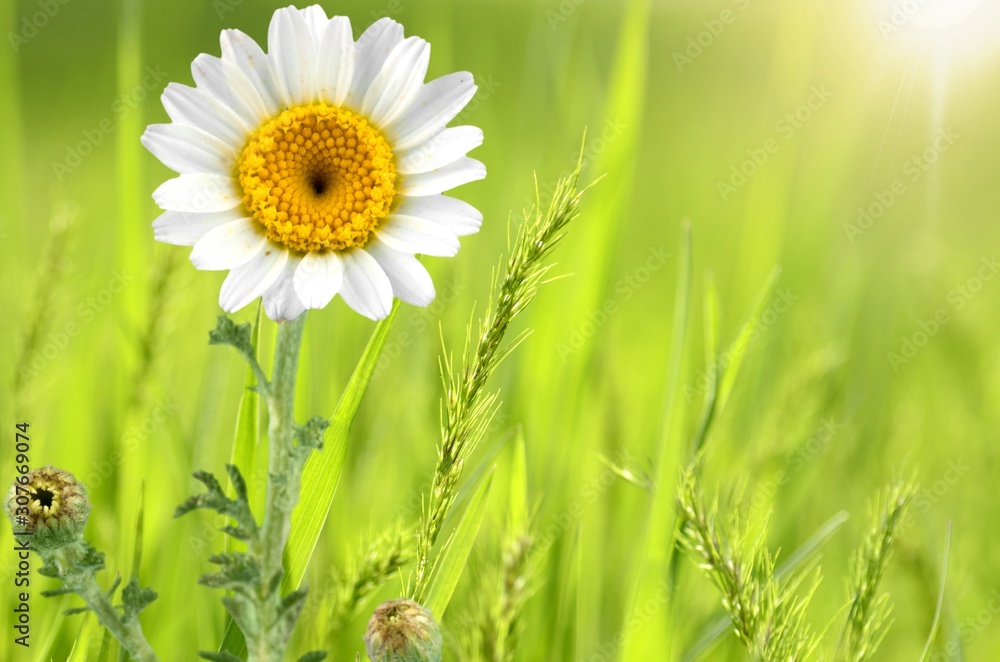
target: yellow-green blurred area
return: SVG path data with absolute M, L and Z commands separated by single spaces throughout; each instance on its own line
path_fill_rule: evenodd
M 773 268 L 782 270 L 750 345 L 730 357 L 745 363 L 731 399 L 708 440 L 703 461 L 705 491 L 737 496 L 751 522 L 771 514 L 770 547 L 784 559 L 841 510 L 851 517 L 821 548 L 822 582 L 809 616 L 831 650 L 845 613 L 848 558 L 868 528 L 868 501 L 892 479 L 914 477 L 921 485 L 885 579 L 896 620 L 880 650 L 881 659 L 918 659 L 933 625 L 949 522 L 954 530 L 940 621 L 929 659 L 995 659 L 1000 653 L 1000 572 L 996 548 L 1000 357 L 997 344 L 1000 122 L 1000 6 L 950 3 L 951 10 L 884 0 L 348 0 L 322 2 L 328 13 L 350 15 L 356 33 L 388 14 L 433 44 L 430 78 L 460 69 L 475 73 L 480 93 L 459 121 L 483 127 L 487 143 L 473 154 L 488 166 L 489 178 L 454 193 L 484 211 L 485 223 L 453 260 L 428 258 L 439 300 L 427 310 L 404 306 L 351 435 L 345 471 L 307 578 L 314 595 L 297 629 L 295 652 L 327 648 L 333 660 L 353 660 L 372 607 L 403 592 L 407 571 L 392 579 L 342 631 L 328 631 L 334 574 L 365 542 L 397 522 L 415 523 L 433 471 L 439 434 L 439 341 L 460 352 L 467 324 L 485 305 L 492 271 L 536 185 L 543 198 L 575 162 L 585 127 L 586 179 L 604 175 L 556 255 L 555 276 L 517 325 L 535 330 L 494 379 L 505 404 L 468 471 L 494 455 L 498 465 L 490 512 L 443 625 L 447 642 L 458 642 L 484 589 L 484 570 L 501 560 L 512 434 L 523 428 L 536 535 L 548 547 L 527 606 L 516 660 L 680 659 L 721 615 L 716 588 L 685 558 L 671 599 L 653 588 L 666 579 L 668 538 L 641 542 L 651 499 L 669 499 L 708 384 L 701 310 L 710 271 L 720 294 L 722 349 L 730 342 Z M 0 245 L 4 407 L 0 467 L 4 485 L 14 477 L 14 422 L 30 422 L 32 465 L 57 464 L 86 482 L 95 505 L 86 537 L 108 556 L 103 582 L 134 572 L 136 519 L 144 485 L 140 578 L 161 595 L 142 617 L 162 660 L 195 660 L 195 650 L 216 650 L 225 624 L 219 593 L 195 583 L 224 544 L 219 521 L 202 512 L 173 520 L 173 508 L 194 492 L 193 469 L 221 472 L 230 455 L 246 367 L 231 348 L 207 346 L 224 274 L 194 271 L 183 248 L 153 243 L 151 191 L 172 175 L 138 144 L 146 124 L 168 121 L 158 97 L 170 80 L 192 85 L 190 62 L 201 52 L 219 55 L 219 31 L 238 27 L 264 44 L 274 3 L 260 0 L 1 0 L 0 19 Z M 76 599 L 40 597 L 53 580 L 31 576 L 31 649 L 13 645 L 14 557 L 9 526 L 0 532 L 0 660 L 116 660 L 91 616 L 60 616 Z M 308 316 L 298 416 L 330 415 L 374 327 L 338 301 Z M 693 224 L 695 285 L 667 476 L 654 486 L 651 463 L 661 433 L 682 220 Z M 727 633 L 702 659 L 744 659 L 736 637 Z M 276 327 L 264 322 L 263 355 L 268 357 Z M 637 580 L 642 602 L 628 606 Z M 255 305 L 235 317 L 252 320 Z

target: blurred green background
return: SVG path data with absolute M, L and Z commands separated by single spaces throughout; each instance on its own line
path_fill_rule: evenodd
M 606 174 L 557 254 L 559 280 L 547 286 L 520 323 L 535 332 L 497 377 L 505 404 L 480 453 L 492 453 L 523 425 L 538 536 L 551 544 L 525 615 L 519 659 L 667 659 L 663 633 L 672 611 L 671 656 L 681 655 L 719 615 L 715 589 L 686 561 L 670 607 L 657 600 L 630 614 L 628 595 L 645 553 L 639 541 L 649 500 L 671 497 L 672 483 L 642 488 L 660 432 L 681 222 L 690 218 L 694 237 L 694 309 L 678 407 L 680 437 L 690 437 L 705 389 L 699 305 L 710 270 L 721 294 L 723 340 L 732 338 L 772 268 L 782 269 L 728 408 L 710 438 L 704 466 L 708 491 L 740 489 L 752 520 L 773 507 L 771 546 L 787 555 L 841 510 L 851 517 L 821 550 L 824 581 L 809 615 L 818 630 L 843 614 L 847 558 L 865 530 L 867 501 L 885 482 L 914 475 L 922 486 L 886 580 L 897 619 L 882 648 L 882 659 L 918 659 L 933 619 L 947 524 L 953 523 L 951 561 L 934 659 L 995 659 L 1000 653 L 1000 569 L 996 550 L 1000 353 L 997 341 L 1000 123 L 1000 6 L 988 2 L 959 24 L 942 30 L 884 0 L 349 0 L 321 3 L 329 13 L 350 15 L 356 32 L 388 14 L 434 45 L 430 77 L 460 69 L 474 72 L 481 90 L 460 122 L 484 127 L 488 178 L 456 193 L 485 212 L 483 232 L 466 239 L 456 260 L 428 259 L 440 299 L 427 311 L 404 306 L 352 434 L 345 473 L 309 574 L 316 600 L 299 626 L 296 649 L 328 648 L 334 660 L 355 659 L 368 613 L 334 635 L 325 631 L 323 614 L 332 568 L 398 516 L 415 521 L 437 457 L 440 335 L 457 350 L 475 305 L 485 304 L 491 269 L 506 246 L 508 214 L 531 203 L 534 171 L 543 195 L 574 163 L 584 126 L 587 178 Z M 162 596 L 144 615 L 147 633 L 164 660 L 188 660 L 219 643 L 225 618 L 217 593 L 194 583 L 224 542 L 208 514 L 172 520 L 172 510 L 196 488 L 189 475 L 195 467 L 220 472 L 230 453 L 245 368 L 234 351 L 207 346 L 223 274 L 195 272 L 184 248 L 153 244 L 151 191 L 170 174 L 138 144 L 146 123 L 168 121 L 157 98 L 169 80 L 191 84 L 190 63 L 199 52 L 219 54 L 218 32 L 234 26 L 263 42 L 274 3 L 260 0 L 3 0 L 0 11 L 0 236 L 4 438 L 0 477 L 12 479 L 14 421 L 31 422 L 33 465 L 57 464 L 85 481 L 95 504 L 87 538 L 107 554 L 106 578 L 131 572 L 140 488 L 146 486 L 140 577 Z M 6 525 L 0 533 L 1 660 L 98 660 L 102 637 L 92 618 L 59 616 L 74 600 L 40 598 L 50 580 L 33 577 L 31 650 L 14 649 L 9 606 L 13 604 L 11 535 Z M 300 416 L 331 412 L 374 326 L 337 302 L 307 324 Z M 499 557 L 506 497 L 500 490 L 443 627 L 454 641 L 477 598 L 481 570 Z M 730 635 L 704 659 L 742 659 L 743 651 Z M 379 592 L 380 599 L 399 595 L 405 575 Z M 622 481 L 602 458 L 641 478 Z M 656 553 L 642 582 L 657 583 Z M 499 449 L 500 473 L 507 471 L 509 452 Z

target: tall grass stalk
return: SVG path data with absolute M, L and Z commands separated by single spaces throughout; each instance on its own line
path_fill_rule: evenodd
M 768 662 L 772 660 L 808 660 L 819 644 L 819 638 L 810 631 L 805 611 L 819 582 L 818 572 L 810 585 L 806 583 L 808 572 L 797 572 L 785 580 L 777 578 L 775 559 L 766 547 L 766 525 L 763 531 L 755 533 L 739 522 L 738 512 L 720 517 L 718 503 L 706 504 L 694 469 L 690 467 L 684 473 L 678 495 L 678 508 L 684 519 L 680 541 L 721 593 L 723 607 L 729 615 L 736 634 L 753 662 Z M 800 597 L 796 592 L 804 585 L 806 594 Z
M 563 237 L 567 225 L 578 217 L 580 200 L 585 192 L 578 187 L 583 154 L 573 173 L 561 180 L 557 185 L 547 209 L 542 209 L 536 186 L 536 206 L 524 212 L 524 220 L 511 247 L 505 268 L 496 269 L 485 316 L 480 320 L 476 334 L 469 325 L 460 367 L 446 351 L 441 362 L 445 396 L 442 408 L 442 426 L 438 460 L 428 499 L 425 504 L 417 541 L 417 560 L 410 590 L 419 603 L 427 590 L 432 568 L 432 552 L 446 518 L 454 503 L 465 464 L 478 445 L 498 408 L 498 393 L 485 391 L 486 383 L 502 362 L 529 334 L 523 331 L 505 344 L 505 337 L 514 319 L 531 303 L 552 267 L 544 262 Z
M 915 492 L 913 485 L 898 481 L 879 495 L 872 507 L 871 523 L 867 536 L 853 557 L 849 589 L 852 597 L 846 622 L 838 639 L 834 654 L 835 659 L 842 652 L 842 659 L 859 662 L 873 658 L 891 624 L 891 607 L 888 594 L 881 591 L 881 581 L 892 556 L 895 542 L 908 505 Z

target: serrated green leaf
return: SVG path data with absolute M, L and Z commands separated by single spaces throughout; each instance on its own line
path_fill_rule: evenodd
M 216 662 L 242 662 L 241 658 L 228 652 L 211 652 L 201 651 L 197 654 L 202 658 Z
M 141 588 L 138 579 L 133 577 L 122 591 L 122 602 L 123 614 L 126 621 L 137 616 L 150 604 L 157 599 L 158 594 L 150 588 Z
M 487 509 L 492 482 L 492 475 L 487 475 L 484 479 L 470 501 L 466 510 L 456 528 L 442 546 L 438 553 L 426 594 L 419 596 L 415 599 L 429 609 L 438 621 L 442 619 L 461 576 L 467 564 L 470 553 L 477 537 Z
M 285 575 L 282 587 L 283 593 L 299 587 L 310 559 L 317 543 L 338 486 L 346 455 L 348 433 L 380 358 L 399 308 L 397 299 L 389 316 L 378 324 L 338 404 L 329 426 L 325 431 L 322 452 L 312 454 L 307 462 L 303 473 L 301 493 L 310 497 L 301 501 L 293 513 L 291 534 L 285 552 Z M 230 622 L 219 650 L 242 656 L 246 654 L 244 638 L 234 623 Z
M 254 351 L 252 340 L 252 328 L 250 324 L 246 323 L 238 325 L 225 315 L 220 315 L 217 319 L 217 325 L 215 330 L 209 332 L 209 345 L 230 345 L 237 349 L 241 354 L 252 355 Z
M 297 427 L 295 432 L 295 436 L 300 446 L 311 449 L 322 449 L 325 432 L 330 426 L 330 421 L 321 417 L 313 417 L 306 425 Z

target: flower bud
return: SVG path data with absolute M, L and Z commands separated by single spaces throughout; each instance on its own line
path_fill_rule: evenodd
M 375 611 L 369 622 L 365 636 L 366 649 L 371 662 L 441 662 L 443 643 L 441 632 L 430 611 L 412 600 L 406 599 L 397 599 L 382 603 Z
M 91 507 L 85 488 L 73 475 L 50 465 L 37 469 L 17 478 L 6 495 L 4 506 L 16 537 L 30 537 L 30 547 L 40 552 L 50 551 L 64 546 L 81 538 Z

